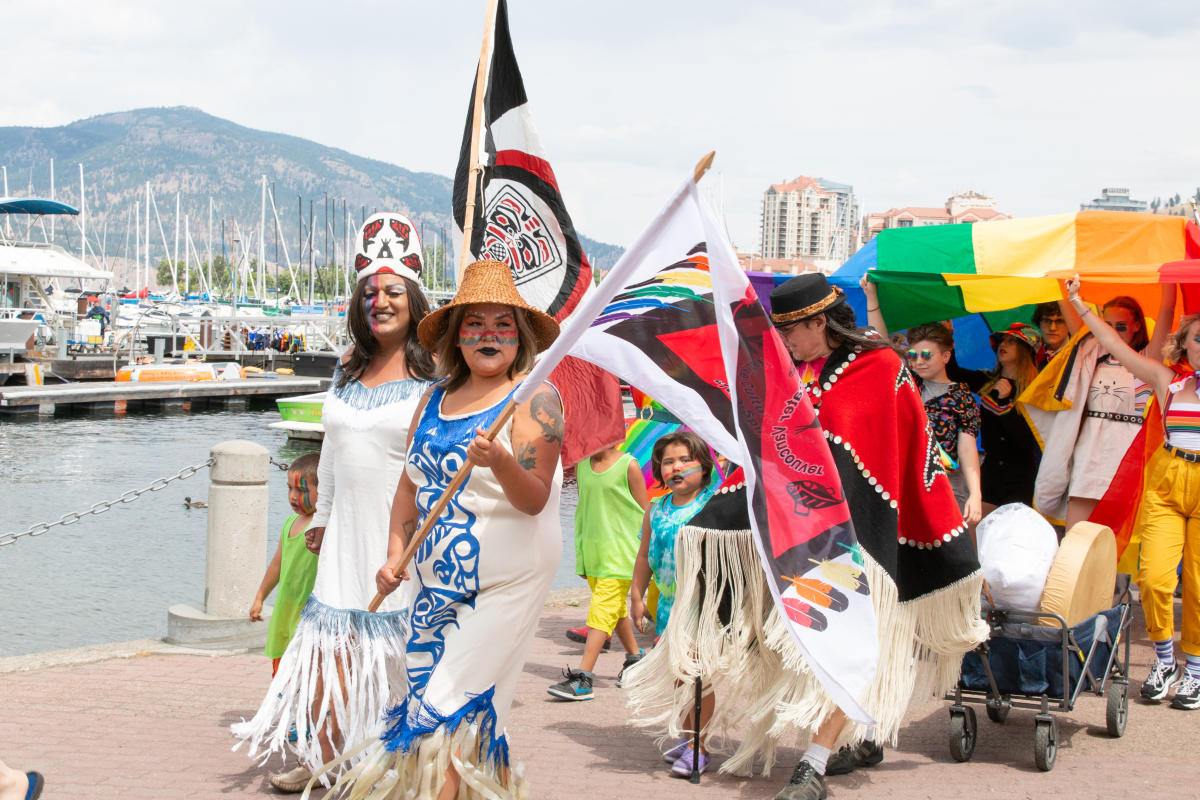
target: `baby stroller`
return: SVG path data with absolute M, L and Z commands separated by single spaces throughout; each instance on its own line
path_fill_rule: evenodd
M 1071 712 L 1084 689 L 1107 698 L 1106 725 L 1108 734 L 1117 739 L 1124 734 L 1128 716 L 1131 606 L 1128 575 L 1118 575 L 1116 605 L 1070 627 L 1062 616 L 1046 612 L 991 608 L 984 616 L 991 630 L 990 638 L 965 656 L 958 686 L 950 696 L 950 750 L 954 759 L 963 763 L 971 759 L 977 740 L 976 714 L 971 704 L 984 705 L 989 720 L 1002 725 L 1013 707 L 1035 709 L 1034 760 L 1040 771 L 1053 770 L 1058 750 L 1058 724 L 1053 712 Z

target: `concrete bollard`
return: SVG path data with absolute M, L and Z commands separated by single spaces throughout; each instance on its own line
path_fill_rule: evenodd
M 171 606 L 168 612 L 168 642 L 200 648 L 223 649 L 261 647 L 265 641 L 266 624 L 249 622 L 247 612 L 266 567 L 269 452 L 254 442 L 235 440 L 215 445 L 211 451 L 214 462 L 210 471 L 205 582 L 205 606 L 203 612 L 184 604 Z M 264 608 L 264 620 L 270 617 Z

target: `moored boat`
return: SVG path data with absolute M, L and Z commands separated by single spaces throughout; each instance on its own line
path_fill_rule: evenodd
M 282 420 L 269 424 L 270 428 L 287 431 L 289 438 L 319 440 L 323 439 L 322 411 L 326 393 L 322 392 L 305 395 L 278 398 L 276 402 Z

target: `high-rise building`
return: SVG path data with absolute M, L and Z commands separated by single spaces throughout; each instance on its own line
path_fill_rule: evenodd
M 1126 188 L 1109 187 L 1101 190 L 1101 197 L 1095 198 L 1089 203 L 1081 203 L 1080 210 L 1099 210 L 1137 212 L 1147 212 L 1149 208 L 1148 202 L 1131 199 L 1131 191 Z
M 823 179 L 800 176 L 793 180 L 771 186 L 764 192 L 761 227 L 762 257 L 770 259 L 803 259 L 820 266 L 841 264 L 858 249 L 858 206 L 851 186 Z

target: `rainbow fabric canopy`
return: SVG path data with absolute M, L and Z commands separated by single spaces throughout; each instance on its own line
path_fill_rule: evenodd
M 1000 311 L 1027 304 L 1062 299 L 1060 281 L 1078 273 L 1083 281 L 1083 295 L 1090 300 L 1102 300 L 1117 294 L 1150 295 L 1145 286 L 1163 282 L 1200 283 L 1200 227 L 1185 218 L 1126 212 L 1084 211 L 1075 213 L 1032 218 L 884 230 L 839 269 L 835 279 L 866 273 L 878 287 L 881 308 L 890 331 L 932 321 L 959 317 L 974 312 Z M 1190 294 L 1185 288 L 1185 305 Z

